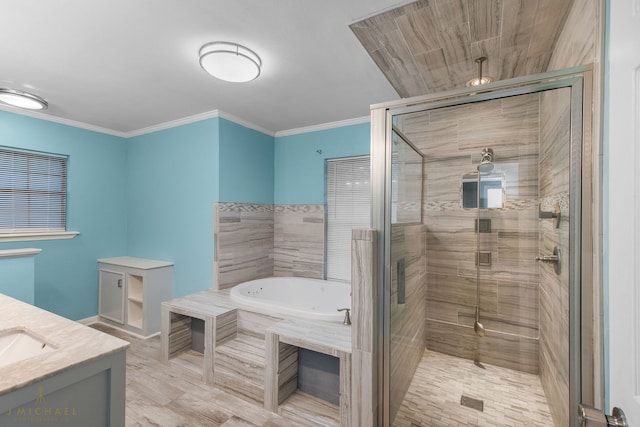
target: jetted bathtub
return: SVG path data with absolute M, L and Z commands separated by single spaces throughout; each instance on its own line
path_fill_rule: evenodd
M 346 283 L 324 280 L 295 277 L 269 277 L 245 282 L 235 286 L 230 290 L 230 295 L 233 300 L 246 305 L 269 310 L 284 315 L 288 315 L 317 320 L 334 321 L 343 321 L 345 313 L 336 310 L 351 307 L 351 289 L 350 284 Z

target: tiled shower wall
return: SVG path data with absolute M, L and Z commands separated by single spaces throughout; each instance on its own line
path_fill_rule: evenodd
M 570 111 L 571 91 L 567 88 L 544 92 L 541 96 L 541 133 L 540 188 L 541 208 L 545 211 L 560 211 L 561 219 L 558 229 L 552 219 L 540 220 L 540 251 L 544 254 L 551 254 L 556 245 L 560 250 L 560 274 L 556 273 L 552 265 L 540 264 L 540 377 L 556 427 L 569 425 L 569 280 L 569 217 Z
M 539 94 L 533 94 L 416 113 L 404 118 L 401 127 L 406 135 L 425 154 L 424 200 L 423 221 L 427 228 L 426 321 L 426 347 L 432 350 L 472 359 L 477 354 L 482 362 L 538 374 L 539 298 L 539 283 L 538 266 L 532 259 L 538 254 L 538 163 L 539 137 Z M 476 245 L 475 220 L 478 214 L 476 209 L 461 208 L 461 180 L 463 175 L 474 171 L 484 147 L 493 147 L 496 162 L 506 177 L 506 205 L 501 209 L 483 210 L 482 216 L 491 218 L 491 233 L 480 233 L 481 252 L 491 252 L 492 264 L 480 270 L 480 318 L 487 331 L 486 336 L 478 339 L 473 330 L 476 299 Z
M 227 289 L 245 281 L 274 276 L 294 276 L 323 279 L 324 259 L 324 205 L 279 205 L 218 202 L 214 204 L 214 279 L 213 288 L 218 290 Z

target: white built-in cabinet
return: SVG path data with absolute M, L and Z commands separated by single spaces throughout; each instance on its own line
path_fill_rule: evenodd
M 160 313 L 161 303 L 172 298 L 173 263 L 169 262 L 130 257 L 117 257 L 98 260 L 99 266 L 99 316 L 101 321 L 110 325 L 115 326 L 144 337 L 148 337 L 160 332 Z

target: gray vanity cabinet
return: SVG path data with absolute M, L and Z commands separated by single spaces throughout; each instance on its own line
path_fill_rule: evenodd
M 99 264 L 99 317 L 102 322 L 128 331 L 146 338 L 160 332 L 160 304 L 172 298 L 173 263 L 169 262 L 129 257 L 117 257 L 98 260 Z

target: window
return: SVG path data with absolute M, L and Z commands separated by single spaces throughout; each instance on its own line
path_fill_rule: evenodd
M 67 176 L 67 157 L 43 153 L 14 150 L 0 147 L 0 234 L 61 232 L 66 230 L 66 210 L 67 194 L 66 190 Z
M 352 228 L 370 228 L 370 212 L 371 198 L 369 181 L 370 177 L 370 156 L 362 156 L 327 160 L 326 167 L 326 216 L 327 226 L 326 249 L 326 279 L 351 282 L 351 250 Z

